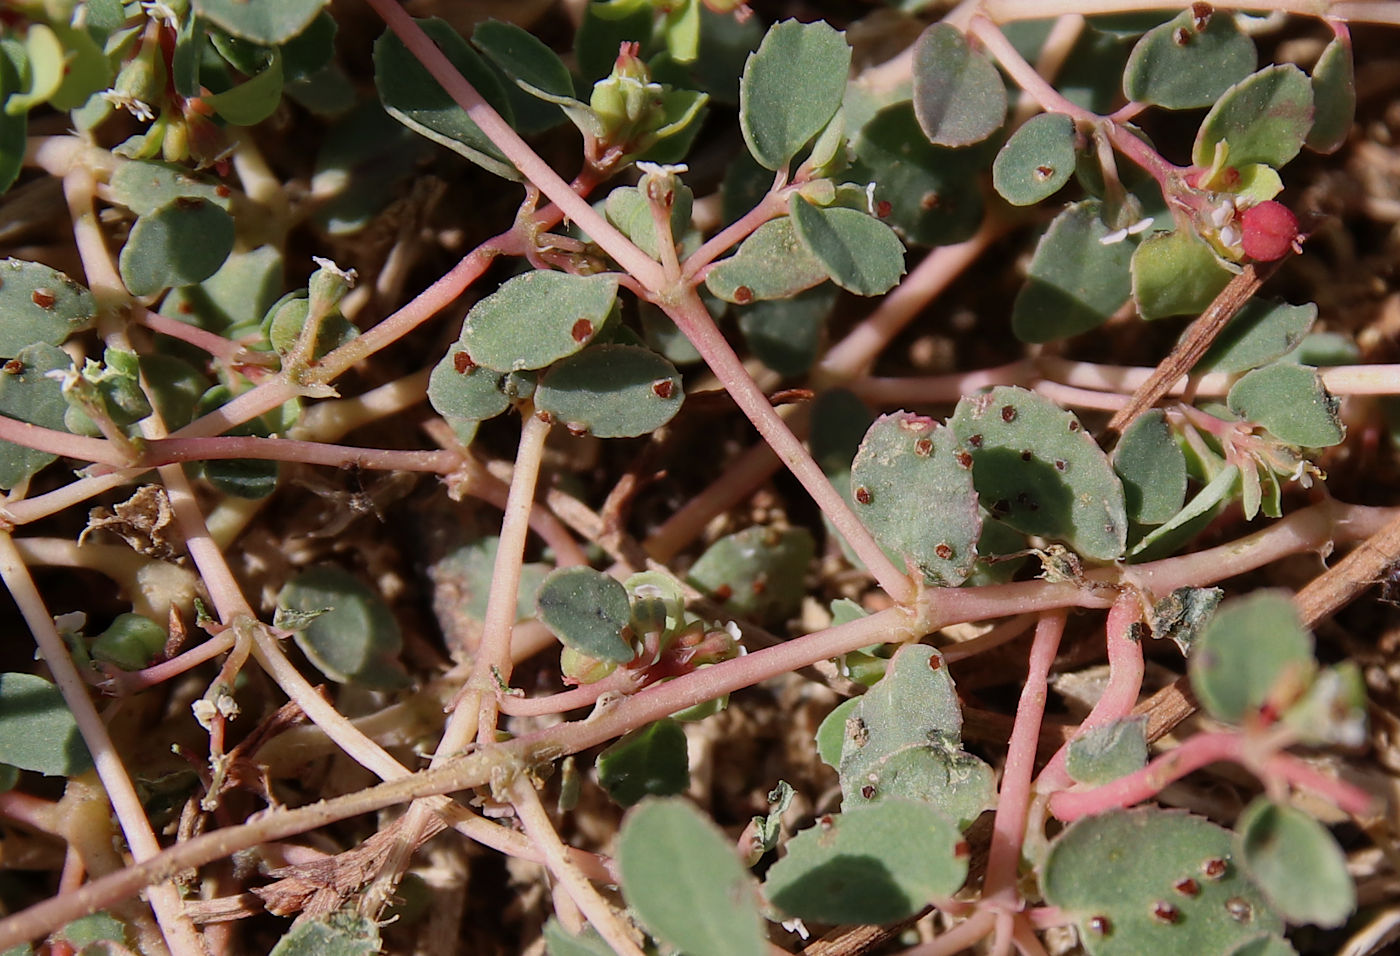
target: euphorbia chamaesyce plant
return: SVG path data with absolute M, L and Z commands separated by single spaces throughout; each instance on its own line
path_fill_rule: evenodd
M 1387 0 L 1160 6 L 1138 1 L 910 3 L 860 20 L 818 6 L 791 20 L 762 5 L 624 0 L 487 8 L 289 0 L 19 0 L 0 13 L 0 447 L 0 573 L 23 622 L 0 677 L 0 806 L 6 862 L 40 877 L 1 881 L 0 951 L 195 953 L 494 951 L 715 956 L 821 951 L 1234 955 L 1379 951 L 1393 924 L 1387 739 L 1397 693 L 1385 656 L 1397 624 L 1366 591 L 1400 563 L 1400 378 L 1380 262 L 1358 252 L 1394 222 L 1384 163 L 1393 111 L 1357 95 L 1357 75 L 1400 16 Z M 502 880 L 498 856 L 514 857 L 509 906 L 483 889 Z

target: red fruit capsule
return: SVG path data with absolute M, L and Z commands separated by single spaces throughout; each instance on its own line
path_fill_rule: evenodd
M 1251 258 L 1260 261 L 1274 261 L 1280 259 L 1290 251 L 1299 234 L 1299 224 L 1295 215 L 1284 205 L 1275 201 L 1266 201 L 1247 208 L 1241 215 L 1242 238 L 1243 252 Z

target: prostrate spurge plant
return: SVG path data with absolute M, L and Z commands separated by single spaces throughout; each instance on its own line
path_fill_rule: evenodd
M 0 235 L 28 244 L 0 265 L 0 572 L 38 648 L 15 645 L 0 677 L 0 808 L 7 865 L 47 871 L 42 882 L 0 881 L 5 952 L 350 953 L 433 950 L 757 956 L 825 934 L 823 952 L 995 953 L 1262 954 L 1377 951 L 1394 925 L 1381 775 L 1360 766 L 1387 672 L 1365 672 L 1334 614 L 1400 558 L 1400 511 L 1337 501 L 1322 483 L 1365 466 L 1393 485 L 1399 375 L 1362 321 L 1256 294 L 1328 222 L 1288 192 L 1280 171 L 1302 153 L 1356 150 L 1353 23 L 1400 24 L 1400 4 L 1375 0 L 1238 4 L 969 0 L 948 12 L 921 2 L 843 31 L 729 3 L 614 0 L 571 5 L 569 26 L 459 17 L 415 20 L 392 0 L 330 6 L 323 0 L 18 0 L 0 11 Z M 545 868 L 553 895 L 482 896 L 501 872 L 462 851 L 467 841 Z M 966 306 L 930 305 L 974 268 L 985 278 Z M 94 572 L 116 584 L 118 600 L 82 586 Z M 1312 550 L 1332 567 L 1284 562 Z

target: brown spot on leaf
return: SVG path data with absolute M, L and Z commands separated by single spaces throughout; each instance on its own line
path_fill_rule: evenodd
M 941 198 L 936 191 L 929 191 L 921 196 L 920 201 L 921 208 L 925 211 L 931 211 L 938 208 L 941 203 Z
M 965 859 L 971 856 L 971 849 L 970 844 L 966 841 L 958 841 L 953 849 L 953 854 L 956 859 Z
M 980 434 L 975 434 L 969 437 L 968 442 L 973 448 L 981 448 L 983 444 L 983 436 Z
M 1056 459 L 1054 462 L 1054 466 L 1057 471 L 1063 472 L 1067 471 L 1068 463 L 1062 459 Z
M 876 788 L 871 784 L 866 784 L 861 787 L 861 793 L 862 797 L 868 800 L 873 799 L 876 794 Z
M 458 351 L 454 353 L 453 362 L 454 370 L 460 374 L 466 374 L 477 366 L 466 351 Z
M 218 184 L 215 188 L 215 194 L 220 198 L 228 198 L 231 194 L 230 188 L 224 184 Z
M 1009 404 L 1002 407 L 1000 411 L 1000 416 L 1004 423 L 1009 423 L 1015 420 L 1017 416 L 1017 411 L 1015 407 Z
M 1108 935 L 1111 931 L 1111 922 L 1106 916 L 1098 915 L 1094 915 L 1088 921 L 1088 927 L 1095 933 L 1102 936 Z
M 1069 431 L 1074 432 L 1078 432 L 1082 427 L 1079 421 L 1076 419 L 1071 418 L 1069 425 Z
M 16 375 L 21 374 L 25 368 L 24 364 L 16 358 L 11 358 L 3 364 L 3 371 L 5 374 Z
M 951 546 L 945 543 L 940 543 L 935 548 L 935 553 L 940 559 L 949 560 L 954 556 L 954 552 Z
M 1227 861 L 1222 858 L 1210 858 L 1201 863 L 1201 869 L 1202 873 L 1206 878 L 1214 881 L 1222 879 L 1226 874 L 1228 867 Z
M 555 420 L 553 414 L 548 411 L 543 409 L 538 409 L 535 414 L 538 420 L 546 424 L 553 424 Z
M 1226 910 L 1233 919 L 1241 923 L 1246 923 L 1252 920 L 1253 913 L 1251 904 L 1247 901 L 1240 897 L 1230 897 L 1225 904 Z
M 1055 172 L 1054 167 L 1042 164 L 1036 166 L 1033 172 L 1033 178 L 1039 183 L 1045 183 Z
M 1188 877 L 1180 879 L 1172 886 L 1176 891 L 1184 896 L 1191 897 L 1197 896 L 1201 891 L 1199 883 L 1193 878 Z
M 1019 454 L 1022 461 L 1027 462 L 1031 461 L 1034 458 L 1032 450 L 1026 449 Z
M 892 206 L 890 202 L 886 200 L 879 200 L 875 206 L 875 213 L 878 218 L 887 218 L 892 212 Z
M 586 436 L 589 432 L 589 428 L 586 424 L 574 422 L 569 422 L 565 426 L 570 435 L 577 438 Z
M 734 298 L 737 304 L 749 304 L 753 299 L 753 292 L 748 286 L 740 285 L 734 290 Z
M 931 439 L 927 438 L 921 438 L 916 441 L 914 447 L 915 454 L 921 457 L 927 457 L 931 455 L 933 450 L 933 443 Z
M 955 456 L 958 465 L 965 469 L 972 468 L 973 460 L 971 454 L 965 450 L 959 449 Z
M 872 494 L 868 488 L 864 486 L 857 486 L 854 491 L 854 496 L 857 502 L 863 505 L 870 505 L 873 499 Z
M 594 327 L 591 321 L 586 318 L 578 318 L 571 328 L 571 336 L 577 342 L 581 343 L 586 341 L 593 335 Z
M 1185 47 L 1189 45 L 1193 36 L 1190 31 L 1184 27 L 1178 27 L 1173 33 L 1172 37 L 1175 44 L 1180 47 Z
M 1191 10 L 1193 25 L 1197 32 L 1205 32 L 1212 18 L 1214 10 L 1211 3 L 1197 1 L 1191 4 Z
M 674 393 L 674 382 L 669 379 L 661 379 L 652 383 L 651 390 L 657 397 L 664 399 L 670 399 Z
M 37 306 L 43 309 L 50 309 L 56 304 L 56 297 L 53 291 L 46 288 L 37 288 L 31 294 L 31 300 Z
M 1158 901 L 1153 904 L 1152 915 L 1155 921 L 1165 924 L 1174 924 L 1179 919 L 1180 913 L 1179 909 L 1174 905 L 1166 901 Z

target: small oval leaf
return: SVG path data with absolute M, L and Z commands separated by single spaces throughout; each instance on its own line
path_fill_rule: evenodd
M 798 194 L 790 199 L 789 209 L 796 235 L 823 266 L 835 284 L 855 294 L 867 296 L 881 295 L 896 285 L 905 271 L 903 245 L 890 227 L 871 216 L 857 210 L 839 206 L 821 207 L 808 202 Z
M 1037 394 L 1018 387 L 997 387 L 986 393 L 961 399 L 949 423 L 960 443 L 969 450 L 973 463 L 973 478 L 981 503 L 998 519 L 1018 530 L 1063 541 L 1083 556 L 1104 562 L 1119 557 L 1125 548 L 1127 524 L 1124 490 L 1104 453 L 1074 415 Z
M 332 565 L 318 565 L 302 572 L 288 582 L 278 597 L 279 611 L 315 616 L 295 631 L 295 641 L 307 657 L 325 676 L 339 683 L 354 683 L 373 689 L 393 690 L 403 687 L 408 680 L 398 659 L 402 641 L 398 625 L 382 598 L 347 571 Z
M 92 760 L 74 719 L 57 687 L 43 678 L 25 673 L 0 673 L 0 763 L 51 776 L 71 776 L 91 769 Z
M 1027 282 L 1019 292 L 1012 308 L 1012 328 L 1019 339 L 1031 343 L 1047 342 L 1085 332 L 1103 324 L 1131 295 L 1130 265 L 1136 244 L 1130 239 L 1104 244 L 1111 232 L 1100 217 L 1103 204 L 1096 200 L 1088 200 L 1070 205 L 1057 216 L 1038 243 L 1028 271 Z
M 430 404 L 443 418 L 482 421 L 504 412 L 509 405 L 509 400 L 502 388 L 502 372 L 474 364 L 466 350 L 459 342 L 453 345 L 434 368 L 430 376 L 427 393 Z
M 1194 315 L 1204 310 L 1230 281 L 1232 273 L 1222 266 L 1209 246 L 1188 229 L 1182 228 L 1173 232 L 1155 234 L 1139 244 L 1131 259 L 1132 294 L 1141 316 L 1148 320 L 1179 315 Z
M 1240 31 L 1233 16 L 1225 11 L 1209 16 L 1203 28 L 1190 10 L 1148 31 L 1134 47 L 1123 75 L 1123 90 L 1128 99 L 1172 109 L 1188 109 L 1212 105 L 1233 84 L 1250 74 L 1258 60 L 1253 40 Z
M 617 843 L 617 859 L 624 897 L 652 934 L 689 956 L 764 956 L 768 951 L 756 902 L 755 883 L 735 853 L 734 844 L 718 828 L 683 799 L 646 799 L 626 814 Z
M 1314 924 L 1326 928 L 1340 927 L 1355 909 L 1357 904 L 1355 884 L 1347 869 L 1346 857 L 1334 838 L 1316 819 L 1300 810 L 1260 797 L 1250 804 L 1240 817 L 1237 829 L 1237 845 L 1242 866 L 1277 910 L 1291 922 Z
M 1068 115 L 1060 113 L 1044 113 L 1033 117 L 1015 131 L 998 153 L 993 165 L 993 186 L 1011 204 L 1019 206 L 1031 205 L 1047 198 L 1059 190 L 1074 173 L 1076 164 L 1075 129 L 1073 121 Z
M 954 147 L 967 146 L 985 139 L 1004 124 L 1007 105 L 1006 89 L 999 72 L 987 57 L 971 48 L 961 32 L 950 24 L 938 23 L 926 28 L 913 47 L 913 105 L 919 124 L 930 141 L 938 145 Z
M 37 343 L 60 345 L 71 335 L 90 326 L 96 316 L 97 308 L 93 296 L 86 288 L 62 273 L 40 263 L 10 258 L 0 261 L 0 337 L 0 359 L 12 358 L 28 346 Z
M 1339 149 L 1345 141 L 1355 117 L 1356 107 L 1355 74 L 1350 37 L 1335 37 L 1324 50 L 1313 68 L 1311 79 L 1315 110 L 1314 123 L 1307 136 L 1306 146 L 1318 152 L 1329 153 Z
M 629 808 L 647 796 L 660 797 L 682 794 L 690 784 L 687 740 L 681 723 L 671 718 L 663 718 L 624 736 L 601 752 L 596 761 L 598 782 L 618 804 Z
M 751 154 L 766 168 L 776 170 L 785 166 L 823 128 L 841 105 L 852 55 L 844 35 L 823 22 L 805 24 L 789 19 L 771 27 L 759 47 L 746 62 L 739 85 L 740 127 Z
M 1315 368 L 1285 362 L 1280 362 L 1251 371 L 1232 386 L 1227 396 L 1229 409 L 1247 420 L 1261 425 L 1282 441 L 1303 447 L 1327 447 L 1340 443 L 1346 434 L 1339 417 L 1340 402 L 1327 391 Z
M 1215 160 L 1218 143 L 1228 144 L 1227 163 L 1239 169 L 1258 162 L 1278 169 L 1294 158 L 1301 149 L 1312 126 L 1314 108 L 1312 86 L 1307 76 L 1292 63 L 1266 67 L 1229 88 L 1214 105 L 1202 123 L 1193 146 L 1193 160 L 1199 167 L 1209 167 Z
M 836 924 L 885 924 L 912 916 L 933 899 L 950 897 L 966 880 L 969 855 L 958 828 L 933 806 L 910 800 L 891 800 L 830 816 L 794 837 L 787 845 L 787 854 L 769 869 L 763 891 L 770 901 L 788 915 L 817 922 Z
M 635 437 L 649 433 L 665 425 L 679 410 L 684 398 L 681 377 L 673 365 L 659 355 L 643 347 L 628 345 L 598 345 L 563 360 L 552 366 L 541 380 L 534 396 L 535 406 L 576 433 L 605 438 Z
M 127 289 L 135 296 L 151 295 L 164 289 L 198 283 L 212 276 L 224 262 L 232 249 L 235 235 L 233 219 L 222 207 L 201 197 L 177 197 L 138 218 L 131 230 L 119 258 L 119 271 Z
M 328 0 L 278 0 L 274 2 L 249 2 L 245 0 L 192 0 L 193 9 L 202 16 L 237 37 L 265 45 L 279 45 L 295 37 L 308 27 L 311 22 L 326 4 Z
M 616 300 L 617 280 L 611 276 L 578 276 L 562 272 L 533 271 L 509 279 L 497 291 L 477 302 L 468 313 L 459 340 L 475 363 L 503 372 L 542 368 L 582 349 L 604 325 Z
M 1296 607 L 1284 591 L 1259 590 L 1247 596 L 1223 603 L 1192 644 L 1189 666 L 1192 688 L 1208 712 L 1221 721 L 1240 724 L 1268 703 L 1281 713 L 1308 681 L 1316 668 L 1312 637 L 1301 625 Z
M 1113 452 L 1112 464 L 1123 484 L 1127 514 L 1135 524 L 1152 526 L 1159 525 L 1169 520 L 1181 510 L 1187 489 L 1187 465 L 1185 456 L 1168 427 L 1164 413 L 1158 409 L 1152 409 L 1139 416 L 1124 432 Z
M 624 634 L 630 620 L 631 606 L 624 585 L 607 575 L 588 567 L 559 568 L 548 575 L 539 588 L 536 604 L 540 620 L 567 646 L 597 660 L 628 662 L 636 656 L 633 646 Z
M 818 285 L 828 278 L 827 270 L 798 238 L 791 219 L 785 217 L 765 222 L 740 244 L 734 255 L 715 264 L 706 275 L 706 286 L 714 295 L 727 302 L 739 304 L 776 299 L 785 299 Z

